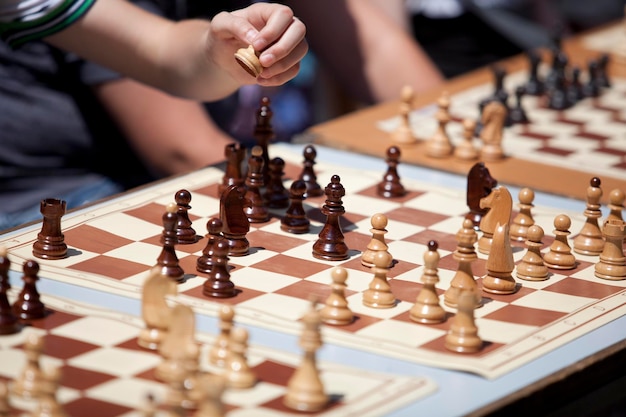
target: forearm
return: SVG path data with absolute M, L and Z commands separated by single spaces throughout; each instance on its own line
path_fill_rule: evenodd
M 72 51 L 84 58 L 108 67 L 127 76 L 176 95 L 207 101 L 222 98 L 232 92 L 241 85 L 207 57 L 207 38 L 210 28 L 210 22 L 198 20 L 175 23 L 132 6 L 124 0 L 99 0 L 88 14 L 67 29 L 47 38 L 50 43 Z
M 190 171 L 223 161 L 224 157 L 224 146 L 234 140 L 220 130 L 210 118 L 203 107 L 197 102 L 174 97 L 129 79 L 121 79 L 115 81 L 104 83 L 94 87 L 94 92 L 142 160 L 161 175 L 171 175 Z

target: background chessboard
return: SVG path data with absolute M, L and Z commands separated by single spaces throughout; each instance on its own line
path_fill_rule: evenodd
M 69 415 L 97 417 L 139 417 L 144 415 L 139 410 L 146 406 L 146 396 L 151 393 L 160 404 L 165 396 L 166 386 L 155 377 L 154 369 L 162 360 L 158 353 L 138 347 L 137 337 L 144 324 L 139 318 L 115 312 L 107 311 L 60 298 L 44 295 L 43 299 L 51 312 L 46 318 L 34 321 L 19 333 L 0 337 L 0 379 L 11 384 L 21 373 L 26 363 L 24 344 L 29 334 L 34 333 L 43 337 L 44 349 L 40 362 L 42 369 L 60 368 L 62 376 L 57 398 Z M 319 361 L 320 375 L 328 395 L 336 401 L 322 412 L 306 414 L 326 417 L 352 415 L 367 416 L 382 416 L 433 393 L 438 388 L 430 379 L 418 376 L 400 376 L 367 371 L 324 361 Z M 287 381 L 301 360 L 298 355 L 256 345 L 252 341 L 247 352 L 247 361 L 259 380 L 251 389 L 227 389 L 222 397 L 228 416 L 257 417 L 302 416 L 281 404 Z M 196 339 L 201 346 L 200 371 L 218 374 L 223 371 L 208 362 L 208 351 L 214 343 L 213 335 L 198 333 Z M 37 402 L 12 395 L 10 401 L 14 413 L 34 410 Z
M 520 159 L 542 164 L 586 172 L 593 176 L 608 177 L 626 180 L 626 92 L 626 80 L 614 77 L 611 88 L 605 89 L 601 96 L 594 99 L 588 98 L 563 111 L 557 111 L 540 106 L 540 97 L 526 96 L 522 97 L 522 105 L 530 120 L 530 124 L 518 124 L 505 128 L 502 145 L 506 155 Z M 467 118 L 478 121 L 480 117 L 478 103 L 493 94 L 494 85 L 482 84 L 450 96 L 450 112 L 452 120 L 447 124 L 446 129 L 454 146 L 463 141 L 463 130 L 462 121 Z M 434 104 L 410 112 L 410 124 L 415 136 L 421 140 L 427 141 L 436 131 L 438 124 L 435 116 L 438 106 Z M 525 83 L 528 77 L 527 71 L 519 71 L 506 76 L 504 82 L 505 88 L 509 95 L 509 106 L 513 108 L 516 104 L 514 92 L 516 87 Z M 400 122 L 399 117 L 378 121 L 378 127 L 386 132 L 392 132 Z M 476 147 L 480 149 L 480 141 L 477 137 L 474 142 Z M 524 174 L 519 172 L 520 180 Z M 545 66 L 542 72 L 546 72 Z
M 491 378 L 502 375 L 626 313 L 626 281 L 603 281 L 594 276 L 593 267 L 598 258 L 578 256 L 578 267 L 569 271 L 555 271 L 546 282 L 521 282 L 521 290 L 510 296 L 484 295 L 484 306 L 476 311 L 477 325 L 485 346 L 481 352 L 471 355 L 451 353 L 444 348 L 443 341 L 451 320 L 439 325 L 416 324 L 409 319 L 408 313 L 421 287 L 423 257 L 428 240 L 437 239 L 441 257 L 438 288 L 441 293 L 448 287 L 457 266 L 451 255 L 456 246 L 455 236 L 467 211 L 464 192 L 415 181 L 403 181 L 409 192 L 404 198 L 393 200 L 378 198 L 374 188 L 382 178 L 383 172 L 355 170 L 318 161 L 316 168 L 319 182 L 324 186 L 333 174 L 339 175 L 347 192 L 343 200 L 346 211 L 342 223 L 351 258 L 343 262 L 322 261 L 312 257 L 311 250 L 324 221 L 319 209 L 325 198 L 307 200 L 306 204 L 312 223 L 311 233 L 292 236 L 280 230 L 279 212 L 267 223 L 253 224 L 248 236 L 253 251 L 246 257 L 230 257 L 231 279 L 242 291 L 237 297 L 222 301 L 205 298 L 201 292 L 204 280 L 195 273 L 195 262 L 206 242 L 204 238 L 193 245 L 178 245 L 176 250 L 188 280 L 179 286 L 179 300 L 193 306 L 198 313 L 216 316 L 221 302 L 234 303 L 240 323 L 293 334 L 299 333 L 298 320 L 308 307 L 308 296 L 313 293 L 324 299 L 329 294 L 330 270 L 339 264 L 348 270 L 348 301 L 358 318 L 352 325 L 341 327 L 323 326 L 325 342 L 432 366 L 469 371 Z M 207 220 L 218 213 L 217 185 L 223 174 L 218 168 L 207 169 L 148 187 L 65 217 L 62 225 L 71 256 L 59 261 L 41 261 L 42 276 L 103 291 L 139 298 L 141 286 L 160 251 L 161 216 L 179 188 L 187 188 L 193 193 L 191 215 L 198 235 L 204 235 Z M 395 308 L 380 310 L 363 307 L 360 297 L 374 275 L 360 264 L 360 254 L 370 240 L 370 217 L 379 211 L 389 217 L 387 238 L 389 249 L 398 263 L 389 271 L 390 284 L 399 302 Z M 553 217 L 563 212 L 572 218 L 572 238 L 584 223 L 584 202 L 578 212 L 566 212 L 548 207 L 534 207 L 535 221 L 545 230 L 544 251 L 552 243 Z M 32 258 L 31 247 L 39 230 L 32 228 L 11 235 L 0 242 L 8 247 L 14 270 L 18 270 L 23 260 Z M 300 174 L 302 156 L 284 147 L 270 147 L 270 157 L 280 156 L 287 161 L 286 185 Z M 486 256 L 480 254 L 473 271 L 477 278 L 483 275 Z M 517 263 L 525 250 L 515 243 L 514 256 Z

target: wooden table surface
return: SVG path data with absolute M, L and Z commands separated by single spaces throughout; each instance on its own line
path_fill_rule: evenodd
M 304 133 L 302 140 L 335 148 L 383 158 L 388 147 L 394 144 L 387 133 L 376 126 L 379 121 L 386 120 L 398 115 L 399 101 L 392 101 L 353 112 L 338 118 L 313 126 Z M 513 155 L 497 162 L 489 162 L 488 166 L 491 173 L 501 184 L 522 187 L 527 187 L 557 195 L 582 200 L 586 200 L 586 187 L 579 184 L 589 184 L 590 173 L 545 164 L 517 158 Z M 462 161 L 455 158 L 436 159 L 424 155 L 425 141 L 418 141 L 415 145 L 400 145 L 402 154 L 401 163 L 408 163 L 462 175 L 466 175 L 475 161 Z M 442 91 L 447 91 L 451 94 L 458 93 L 481 84 L 492 83 L 493 77 L 490 68 L 483 68 L 450 80 L 442 87 L 416 97 L 415 102 L 416 109 L 435 103 Z M 601 52 L 585 49 L 582 41 L 584 34 L 577 37 L 565 40 L 563 46 L 571 64 L 583 66 L 591 59 L 599 56 Z M 527 68 L 527 57 L 520 55 L 499 63 L 510 73 Z M 614 76 L 626 77 L 626 63 L 619 59 L 611 59 L 609 66 L 609 75 Z M 602 175 L 602 189 L 625 188 L 625 180 Z M 615 25 L 595 29 L 595 33 Z M 609 196 L 606 191 L 603 197 L 605 204 Z

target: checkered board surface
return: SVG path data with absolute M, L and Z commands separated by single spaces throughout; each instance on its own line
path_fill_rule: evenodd
M 530 120 L 530 124 L 518 124 L 505 128 L 502 144 L 505 154 L 520 159 L 589 173 L 593 175 L 626 180 L 626 93 L 626 79 L 612 79 L 612 88 L 606 89 L 601 97 L 594 99 L 588 98 L 563 111 L 556 111 L 540 106 L 539 97 L 529 96 L 522 97 L 522 105 Z M 463 141 L 463 129 L 462 122 L 466 117 L 477 121 L 479 117 L 479 102 L 493 94 L 493 85 L 483 84 L 450 96 L 450 106 L 451 122 L 447 124 L 446 129 L 454 146 Z M 412 111 L 409 116 L 410 124 L 416 136 L 421 140 L 428 140 L 436 131 L 438 124 L 435 115 L 438 106 L 435 104 Z M 525 83 L 527 79 L 526 72 L 517 72 L 507 75 L 504 81 L 506 91 L 509 92 L 509 104 L 512 108 L 516 103 L 514 92 L 516 87 Z M 399 125 L 400 117 L 378 121 L 377 126 L 384 131 L 391 132 Z M 480 140 L 475 137 L 475 146 L 480 148 Z
M 43 370 L 58 366 L 61 371 L 61 385 L 57 397 L 70 416 L 111 417 L 141 417 L 140 411 L 146 404 L 146 396 L 151 393 L 160 404 L 167 387 L 154 376 L 154 369 L 162 360 L 158 353 L 138 347 L 137 337 L 143 324 L 138 318 L 95 308 L 63 299 L 43 296 L 44 301 L 51 312 L 45 319 L 37 320 L 17 334 L 0 337 L 0 378 L 11 384 L 21 374 L 26 362 L 23 346 L 30 331 L 43 336 L 44 348 L 40 364 Z M 436 390 L 435 382 L 423 377 L 398 376 L 355 369 L 329 362 L 319 361 L 320 376 L 327 394 L 333 401 L 326 410 L 309 415 L 324 416 L 381 416 L 430 394 Z M 254 345 L 252 340 L 247 353 L 247 361 L 259 380 L 251 389 L 227 389 L 222 397 L 227 415 L 231 417 L 281 417 L 304 415 L 290 410 L 281 404 L 287 381 L 301 360 L 299 356 Z M 213 336 L 198 332 L 196 339 L 201 346 L 199 370 L 217 375 L 221 370 L 208 362 L 208 351 L 213 345 Z M 16 414 L 21 410 L 32 410 L 37 403 L 11 394 L 10 402 Z
M 516 294 L 505 296 L 484 295 L 484 305 L 475 312 L 479 334 L 485 342 L 484 350 L 475 354 L 453 354 L 444 348 L 444 338 L 452 320 L 436 325 L 416 324 L 409 319 L 409 311 L 420 289 L 424 254 L 430 239 L 438 240 L 440 257 L 438 288 L 441 294 L 448 288 L 458 266 L 452 256 L 456 246 L 455 236 L 467 211 L 465 192 L 433 186 L 424 182 L 402 180 L 409 193 L 401 199 L 384 199 L 376 196 L 375 189 L 382 176 L 381 172 L 353 170 L 319 161 L 316 167 L 318 181 L 325 186 L 333 174 L 339 175 L 347 193 L 343 200 L 346 212 L 341 220 L 351 259 L 339 262 L 317 260 L 312 255 L 312 247 L 325 220 L 320 211 L 324 197 L 304 201 L 312 223 L 310 234 L 293 235 L 280 231 L 280 210 L 268 223 L 252 224 L 248 236 L 252 253 L 243 257 L 230 257 L 231 279 L 242 292 L 234 298 L 220 301 L 202 296 L 203 279 L 195 273 L 196 260 L 205 245 L 205 238 L 193 245 L 177 245 L 178 258 L 189 279 L 178 287 L 178 297 L 199 313 L 217 316 L 221 301 L 234 304 L 239 322 L 297 335 L 300 329 L 297 320 L 308 310 L 310 293 L 315 293 L 324 301 L 330 291 L 331 269 L 339 264 L 348 270 L 348 302 L 358 318 L 353 324 L 341 327 L 323 326 L 325 342 L 432 366 L 469 371 L 491 378 L 504 374 L 565 343 L 626 313 L 626 281 L 605 281 L 595 277 L 593 269 L 596 258 L 580 256 L 578 266 L 570 271 L 554 271 L 548 280 L 541 282 L 524 282 Z M 214 167 L 192 174 L 162 183 L 64 217 L 63 226 L 70 257 L 54 261 L 40 261 L 42 277 L 139 298 L 141 285 L 160 252 L 161 215 L 180 187 L 192 191 L 191 215 L 196 232 L 203 235 L 207 220 L 218 212 L 217 185 L 223 174 Z M 394 293 L 399 302 L 391 309 L 364 308 L 360 298 L 374 275 L 360 263 L 360 255 L 370 240 L 371 215 L 384 212 L 389 220 L 386 237 L 391 254 L 397 262 L 388 275 Z M 19 269 L 23 260 L 32 258 L 31 252 L 38 230 L 31 228 L 1 241 L 7 247 L 15 269 Z M 278 146 L 270 148 L 270 157 L 281 156 L 287 163 L 285 183 L 299 175 L 302 157 L 293 150 Z M 545 207 L 534 207 L 534 220 L 545 229 L 544 252 L 552 241 L 553 220 L 561 211 Z M 579 213 L 571 213 L 573 237 L 585 221 L 583 202 Z M 485 274 L 486 256 L 480 254 L 472 269 L 477 279 Z M 514 255 L 516 262 L 522 258 L 525 249 L 515 242 Z
M 626 46 L 624 45 L 626 42 L 626 24 L 622 23 L 623 24 L 611 26 L 605 29 L 593 32 L 593 33 L 583 36 L 581 41 L 583 46 L 588 49 L 611 54 L 621 58 L 622 59 L 626 58 Z

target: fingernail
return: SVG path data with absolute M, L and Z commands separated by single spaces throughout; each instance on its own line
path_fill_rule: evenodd
M 253 44 L 254 41 L 258 34 L 258 31 L 254 30 L 255 29 L 250 29 L 246 34 L 245 36 L 246 40 L 249 44 Z

